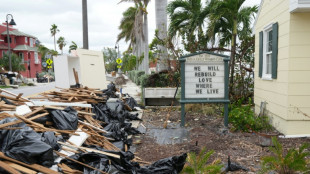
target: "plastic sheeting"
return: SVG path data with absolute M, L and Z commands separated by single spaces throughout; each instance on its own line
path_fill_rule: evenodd
M 41 141 L 41 135 L 37 133 L 29 127 L 24 124 L 26 123 L 22 123 L 14 125 L 9 127 L 21 127 L 21 129 L 9 130 L 0 130 L 0 150 L 7 156 L 26 163 L 31 164 L 35 163 L 40 164 L 44 166 L 50 167 L 54 163 L 53 150 L 51 146 L 45 142 Z M 0 121 L 0 124 L 2 124 L 16 120 L 15 118 L 7 118 Z
M 64 130 L 76 130 L 78 125 L 78 122 L 77 111 L 70 107 L 65 108 L 67 109 L 61 110 L 55 110 L 51 111 L 52 119 L 54 123 L 54 125 L 57 129 Z
M 84 153 L 76 154 L 69 157 L 71 158 L 85 163 L 93 167 L 108 173 L 120 173 L 143 174 L 177 174 L 181 172 L 184 166 L 186 159 L 187 155 L 186 153 L 182 155 L 178 156 L 169 157 L 169 158 L 162 159 L 148 166 L 141 167 L 137 162 L 133 162 L 134 157 L 133 153 L 129 151 L 125 152 L 119 152 L 105 151 L 107 152 L 116 154 L 120 155 L 121 159 L 118 159 L 104 155 L 95 153 Z M 75 163 L 68 159 L 64 159 L 59 163 L 65 163 L 70 167 L 74 169 L 80 170 L 84 172 L 84 174 L 96 174 L 100 172 L 90 169 L 79 164 Z M 92 147 L 98 150 L 104 150 L 98 147 Z M 111 161 L 111 163 L 108 162 Z

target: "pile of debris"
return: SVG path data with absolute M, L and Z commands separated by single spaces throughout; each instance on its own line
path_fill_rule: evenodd
M 132 127 L 131 120 L 140 120 L 138 113 L 133 113 L 134 110 L 140 110 L 135 100 L 129 96 L 117 98 L 119 94 L 115 86 L 112 82 L 106 90 L 100 91 L 99 89 L 83 88 L 79 88 L 61 89 L 57 91 L 42 93 L 40 97 L 29 99 L 23 98 L 21 94 L 17 95 L 4 90 L 0 90 L 0 173 L 46 173 L 50 174 L 57 173 L 75 174 L 84 173 L 93 173 L 91 174 L 103 173 L 179 173 L 183 168 L 186 158 L 186 154 L 163 159 L 151 164 L 134 155 L 130 150 L 132 143 L 130 136 L 141 133 L 136 128 Z

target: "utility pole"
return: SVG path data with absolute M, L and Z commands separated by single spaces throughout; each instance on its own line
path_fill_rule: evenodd
M 88 24 L 87 9 L 87 0 L 82 0 L 82 11 L 83 27 L 83 49 L 89 49 L 88 36 Z

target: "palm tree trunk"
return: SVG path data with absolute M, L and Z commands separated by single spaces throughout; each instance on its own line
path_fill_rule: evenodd
M 83 49 L 89 49 L 88 38 L 88 24 L 87 9 L 87 0 L 82 0 L 82 12 L 83 28 Z
M 148 20 L 147 13 L 144 13 L 144 21 L 143 25 L 144 31 L 144 66 L 145 74 L 149 74 L 149 53 L 148 38 Z
M 55 34 L 54 37 L 54 49 L 56 52 L 56 45 Z
M 167 11 L 166 13 L 167 5 L 167 0 L 156 0 L 155 3 L 156 22 L 156 28 L 158 31 L 158 35 L 159 39 L 163 40 L 167 38 Z M 164 46 L 159 45 L 158 48 L 159 51 L 160 49 L 159 58 L 160 59 L 158 62 L 157 71 L 170 70 L 170 66 L 168 66 L 168 55 L 167 48 Z
M 233 89 L 234 73 L 235 58 L 236 48 L 236 44 L 237 28 L 237 19 L 234 19 L 233 33 L 232 37 L 231 54 L 231 61 L 230 66 L 231 70 L 230 77 L 230 90 L 229 88 L 230 93 L 233 93 L 232 89 Z

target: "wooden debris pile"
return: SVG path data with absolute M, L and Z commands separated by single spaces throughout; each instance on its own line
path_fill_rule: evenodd
M 41 106 L 33 105 L 29 106 L 31 112 L 24 114 L 1 112 L 0 113 L 0 136 L 2 131 L 11 131 L 24 129 L 23 127 L 19 127 L 22 123 L 31 128 L 38 133 L 53 132 L 55 137 L 62 136 L 68 138 L 56 143 L 62 148 L 58 150 L 54 150 L 53 152 L 64 159 L 68 159 L 90 169 L 99 170 L 85 163 L 70 158 L 69 155 L 91 152 L 96 153 L 110 157 L 119 159 L 120 155 L 117 153 L 109 153 L 104 151 L 120 152 L 122 150 L 113 144 L 114 139 L 106 135 L 112 133 L 104 129 L 107 123 L 93 118 L 95 115 L 92 111 L 92 105 L 102 103 L 100 104 L 105 104 L 108 96 L 104 95 L 102 91 L 85 87 L 86 88 L 78 88 L 62 89 L 59 91 L 53 91 L 42 93 L 40 97 L 35 97 L 31 99 L 38 100 L 38 99 L 46 101 L 57 102 L 58 106 L 46 105 Z M 38 164 L 28 164 L 21 160 L 15 159 L 9 156 L 4 151 L 0 153 L 0 172 L 5 171 L 11 173 L 50 173 L 59 173 L 51 169 L 47 168 L 52 166 L 45 166 Z M 77 112 L 77 118 L 78 124 L 76 129 L 70 130 L 64 130 L 58 129 L 54 122 L 49 118 L 52 116 L 51 112 L 57 110 L 64 111 L 66 104 L 72 104 L 72 108 Z M 3 97 L 0 101 L 0 111 L 15 111 L 17 107 L 23 105 L 31 103 L 32 101 L 22 97 L 22 94 L 17 95 L 0 89 L 0 97 Z M 58 170 L 62 171 L 62 173 L 82 173 L 84 172 L 72 168 L 64 163 L 58 163 Z M 140 158 L 136 157 L 132 160 L 138 161 L 142 164 L 148 164 L 147 162 L 143 162 Z M 9 118 L 15 120 L 1 124 L 3 120 L 8 119 Z M 125 152 L 129 149 L 127 143 L 125 146 Z M 85 104 L 85 106 L 81 106 L 78 104 Z M 80 136 L 83 134 L 87 135 L 84 137 Z M 97 148 L 87 148 L 94 146 Z M 107 172 L 101 171 L 99 173 L 105 173 Z M 0 151 L 2 146 L 0 142 Z M 64 107 L 60 105 L 64 103 Z

